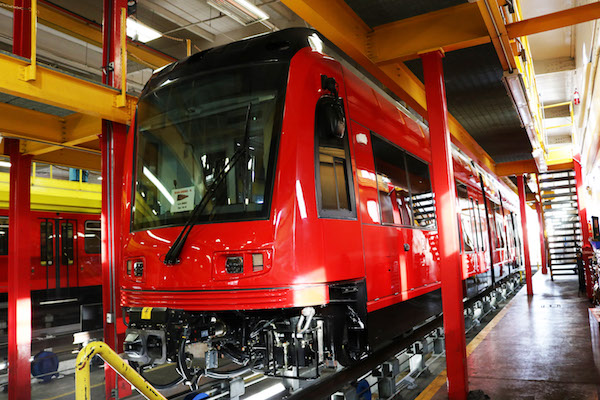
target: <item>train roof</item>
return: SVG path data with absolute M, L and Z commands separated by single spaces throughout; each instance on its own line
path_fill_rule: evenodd
M 290 28 L 256 36 L 228 44 L 208 49 L 172 63 L 156 71 L 146 85 L 142 93 L 141 97 L 159 87 L 166 81 L 189 76 L 196 73 L 229 66 L 264 61 L 289 61 L 300 50 L 311 45 L 310 38 L 317 35 L 322 42 L 330 43 L 314 29 L 306 28 Z

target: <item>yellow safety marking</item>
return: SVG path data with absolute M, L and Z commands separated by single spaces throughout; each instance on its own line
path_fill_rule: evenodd
M 147 320 L 151 319 L 151 313 L 153 308 L 151 307 L 143 307 L 141 314 L 141 318 Z
M 72 391 L 58 395 L 53 397 L 42 399 L 43 400 L 54 400 L 74 394 L 76 391 L 74 390 Z M 101 382 L 91 386 L 91 388 L 94 388 L 100 386 L 105 385 L 105 382 Z
M 499 322 L 504 317 L 508 310 L 512 305 L 512 301 L 511 301 L 487 324 L 485 328 L 476 335 L 467 346 L 466 351 L 467 357 L 471 355 L 476 348 Z M 446 368 L 425 388 L 425 390 L 414 400 L 430 400 L 446 382 L 447 374 Z

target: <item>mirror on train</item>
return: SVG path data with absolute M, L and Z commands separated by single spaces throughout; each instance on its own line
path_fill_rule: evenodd
M 324 75 L 321 75 L 321 88 L 331 93 L 331 95 L 324 95 L 319 101 L 317 107 L 322 108 L 315 114 L 321 117 L 316 123 L 321 124 L 320 128 L 337 138 L 343 138 L 346 130 L 346 123 L 343 105 L 343 101 L 338 95 L 338 87 L 335 78 Z
M 343 138 L 346 130 L 346 123 L 342 100 L 340 99 L 335 99 L 329 96 L 324 96 L 321 100 L 318 105 L 322 109 L 316 114 L 320 117 L 317 123 L 321 125 L 321 129 L 325 132 L 330 134 L 335 137 L 339 138 Z

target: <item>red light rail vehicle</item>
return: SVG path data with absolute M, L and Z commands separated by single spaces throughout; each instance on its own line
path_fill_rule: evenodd
M 143 371 L 162 363 L 175 363 L 183 381 L 193 384 L 201 375 L 218 378 L 232 377 L 254 368 L 274 376 L 314 377 L 321 363 L 332 359 L 346 366 L 441 311 L 438 242 L 430 169 L 431 158 L 428 128 L 312 29 L 292 28 L 203 51 L 154 72 L 138 102 L 137 117 L 127 144 L 121 299 L 127 331 L 123 351 Z M 453 150 L 459 208 L 465 297 L 473 297 L 499 282 L 519 267 L 520 248 L 514 192 L 457 149 Z M 224 372 L 216 368 L 218 356 L 227 356 L 240 367 Z M 201 368 L 193 357 L 206 359 Z
M 26 230 L 31 240 L 30 264 L 21 266 L 21 272 L 30 274 L 31 290 L 33 350 L 38 351 L 60 343 L 71 344 L 73 340 L 73 333 L 102 330 L 101 307 L 102 300 L 100 246 L 100 224 L 101 186 L 95 182 L 86 182 L 78 177 L 81 171 L 58 166 L 34 163 L 32 175 L 30 223 L 17 228 Z M 9 167 L 2 165 L 0 171 L 0 298 L 4 306 L 0 310 L 0 337 L 6 337 L 8 326 L 8 237 L 9 229 L 14 229 L 8 218 L 8 203 Z M 6 357 L 7 348 L 0 345 L 0 357 Z M 69 179 L 69 172 L 78 172 L 73 181 Z

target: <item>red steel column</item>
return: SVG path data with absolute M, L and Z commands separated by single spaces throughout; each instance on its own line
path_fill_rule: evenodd
M 10 155 L 11 167 L 10 173 L 9 218 L 8 296 L 8 331 L 9 399 L 31 399 L 30 370 L 31 342 L 31 302 L 30 267 L 31 261 L 28 256 L 32 252 L 28 245 L 30 238 L 25 235 L 29 230 L 24 228 L 30 221 L 30 183 L 31 157 L 20 155 L 19 140 L 5 139 L 5 154 Z M 26 58 L 31 58 L 31 0 L 14 0 L 13 27 L 13 53 Z
M 8 288 L 8 331 L 9 399 L 30 399 L 31 395 L 30 372 L 31 341 L 31 313 L 30 282 L 31 248 L 27 225 L 31 223 L 30 218 L 30 190 L 31 156 L 25 156 L 20 153 L 20 141 L 13 139 L 5 139 L 5 154 L 9 155 L 11 164 L 10 175 L 9 214 L 9 225 Z
M 121 268 L 121 220 L 123 163 L 128 126 L 103 120 L 102 127 L 102 134 L 100 138 L 102 157 L 102 256 L 104 327 L 104 340 L 113 349 L 119 353 L 123 351 L 122 344 L 126 328 L 121 321 L 119 272 Z M 121 10 L 127 7 L 127 0 L 104 0 L 103 31 L 103 83 L 121 89 Z M 111 368 L 105 370 L 106 398 L 120 398 L 131 393 L 131 387 L 122 379 L 117 379 L 116 375 Z
M 543 210 L 543 200 L 541 197 L 541 192 L 539 180 L 539 172 L 536 176 L 537 192 L 540 199 L 536 206 L 536 207 L 540 206 L 537 209 L 539 219 L 540 231 L 540 235 L 542 258 L 542 274 L 547 274 L 548 258 L 548 250 L 546 229 L 545 224 Z
M 527 293 L 529 296 L 533 295 L 532 282 L 532 273 L 531 269 L 529 248 L 528 239 L 527 226 L 526 207 L 526 196 L 524 179 L 524 175 L 517 175 L 517 184 L 519 195 L 521 222 L 523 234 L 523 246 L 525 266 L 526 277 Z
M 536 201 L 536 210 L 538 214 L 539 224 L 540 247 L 541 251 L 541 260 L 542 274 L 547 274 L 547 254 L 545 240 L 545 226 L 543 218 L 543 213 L 542 208 L 541 201 Z
M 585 205 L 585 198 L 582 173 L 581 158 L 579 154 L 573 156 L 576 185 L 577 200 L 580 222 L 581 226 L 583 246 L 582 247 L 584 258 L 584 263 L 586 282 L 586 291 L 588 298 L 592 299 L 593 293 L 592 289 L 593 285 L 589 264 L 589 255 L 593 254 L 589 240 L 589 228 L 587 218 L 587 209 Z
M 14 3 L 13 26 L 13 53 L 22 57 L 31 58 L 31 0 L 15 0 Z
M 448 395 L 450 400 L 466 400 L 468 392 L 468 383 L 465 334 L 461 262 L 459 252 L 459 245 L 455 187 L 452 161 L 445 89 L 442 61 L 443 54 L 438 50 L 421 55 L 423 65 L 432 157 L 432 182 L 435 195 L 436 211 L 439 239 L 443 307 L 447 371 Z

